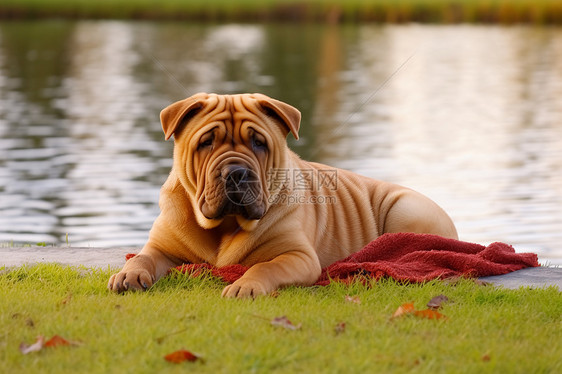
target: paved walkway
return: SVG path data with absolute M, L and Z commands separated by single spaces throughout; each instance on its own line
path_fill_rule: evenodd
M 104 268 L 111 267 L 117 269 L 123 266 L 125 262 L 125 254 L 130 253 L 138 253 L 141 248 L 104 248 L 50 247 L 0 247 L 0 267 L 20 266 L 26 264 L 31 264 L 52 262 L 67 265 Z M 504 275 L 485 277 L 480 279 L 503 287 L 515 289 L 521 286 L 537 287 L 556 286 L 562 291 L 562 268 L 546 267 L 524 269 Z

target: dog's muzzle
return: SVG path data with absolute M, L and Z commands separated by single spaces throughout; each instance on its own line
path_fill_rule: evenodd
M 215 196 L 215 203 L 204 205 L 203 214 L 210 219 L 219 219 L 229 215 L 239 215 L 247 219 L 254 220 L 261 219 L 265 213 L 266 209 L 264 203 L 261 180 L 256 172 L 251 169 L 239 164 L 228 164 L 221 167 L 219 180 L 214 183 L 219 183 L 222 196 Z M 214 204 L 214 209 L 210 208 Z M 208 200 L 207 203 L 212 203 Z

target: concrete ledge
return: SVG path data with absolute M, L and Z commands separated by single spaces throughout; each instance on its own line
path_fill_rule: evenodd
M 140 248 L 100 248 L 78 247 L 10 247 L 6 248 L 0 248 L 0 266 L 21 266 L 26 264 L 30 265 L 40 263 L 56 263 L 66 265 L 93 267 L 104 268 L 110 267 L 119 268 L 123 266 L 125 262 L 125 255 L 129 253 L 136 253 L 140 252 Z
M 76 247 L 0 247 L 0 267 L 21 266 L 25 264 L 50 263 L 56 263 L 66 265 L 105 268 L 110 267 L 118 269 L 125 264 L 125 255 L 129 253 L 138 253 L 141 248 L 98 248 Z M 562 268 L 546 267 L 524 269 L 503 275 L 484 277 L 479 279 L 505 288 L 516 289 L 522 286 L 538 288 L 551 286 L 555 286 L 562 291 Z
M 546 267 L 537 267 L 533 268 L 527 268 L 506 274 L 497 276 L 481 277 L 480 280 L 492 283 L 495 285 L 511 289 L 516 289 L 522 286 L 526 286 L 535 288 L 539 288 L 551 286 L 556 286 L 558 290 L 562 290 L 562 268 Z

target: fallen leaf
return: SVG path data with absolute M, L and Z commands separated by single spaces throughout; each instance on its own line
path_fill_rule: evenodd
M 69 292 L 65 298 L 61 301 L 62 305 L 66 305 L 69 304 L 72 298 L 72 293 Z
M 481 358 L 482 361 L 485 362 L 489 362 L 491 358 L 489 354 L 484 354 Z
M 72 343 L 67 340 L 63 338 L 58 335 L 55 335 L 44 344 L 45 347 L 51 347 L 64 346 L 73 345 Z
M 302 325 L 301 324 L 295 325 L 285 316 L 280 316 L 282 317 L 277 317 L 272 320 L 271 319 L 271 324 L 274 326 L 282 327 L 286 329 L 292 330 L 296 330 L 300 329 Z
M 275 298 L 279 297 L 280 295 L 279 291 L 277 290 L 272 291 L 269 295 L 270 297 Z
M 417 311 L 413 311 L 413 314 L 417 317 L 429 319 L 437 319 L 448 318 L 435 310 L 430 309 L 426 309 L 426 310 Z
M 391 318 L 393 319 L 396 318 L 412 313 L 415 310 L 414 307 L 413 303 L 404 303 L 406 304 L 402 304 L 394 313 Z
M 36 342 L 30 345 L 27 344 L 22 342 L 19 347 L 20 352 L 23 354 L 27 354 L 32 352 L 36 352 L 42 350 L 44 345 L 44 337 L 42 336 L 38 336 Z
M 435 297 L 434 297 L 428 302 L 427 307 L 431 309 L 439 309 L 442 305 L 443 304 L 449 301 L 449 298 L 446 296 L 442 294 Z
M 78 342 L 69 341 L 63 338 L 58 335 L 52 336 L 52 338 L 45 342 L 43 336 L 38 336 L 36 341 L 33 345 L 28 345 L 22 342 L 19 347 L 20 351 L 24 354 L 26 354 L 39 351 L 47 347 L 70 346 L 70 345 L 74 346 L 82 344 Z
M 440 318 L 446 319 L 447 317 L 440 313 L 434 310 L 429 309 L 418 311 L 420 310 L 415 310 L 413 303 L 405 303 L 400 306 L 394 313 L 391 318 L 392 319 L 398 318 L 407 315 L 413 315 L 420 318 L 435 319 L 442 319 Z
M 357 304 L 361 304 L 361 300 L 360 300 L 359 296 L 352 296 L 346 295 L 345 297 L 345 301 L 348 302 Z
M 337 336 L 345 332 L 346 328 L 346 323 L 344 322 L 340 322 L 335 326 L 334 330 Z
M 199 358 L 200 357 L 196 355 L 189 351 L 185 350 L 180 350 L 173 352 L 165 356 L 164 355 L 165 360 L 176 364 L 181 363 L 185 361 L 193 362 L 198 360 Z

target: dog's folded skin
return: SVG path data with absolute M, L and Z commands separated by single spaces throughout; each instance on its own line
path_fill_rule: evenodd
M 386 232 L 413 232 L 434 234 L 456 239 L 457 232 L 449 216 L 431 200 L 409 189 L 317 163 L 303 161 L 287 147 L 286 137 L 290 131 L 297 139 L 300 122 L 300 112 L 289 105 L 260 94 L 228 95 L 198 94 L 168 107 L 161 112 L 162 125 L 167 139 L 174 135 L 174 163 L 170 175 L 162 188 L 159 202 L 161 211 L 150 232 L 149 240 L 138 255 L 128 261 L 120 272 L 110 278 L 108 288 L 116 292 L 147 289 L 173 267 L 186 263 L 207 263 L 217 266 L 240 264 L 251 267 L 242 277 L 224 289 L 222 295 L 226 297 L 252 297 L 269 293 L 284 285 L 311 285 L 319 278 L 322 268 L 359 250 L 370 241 Z

